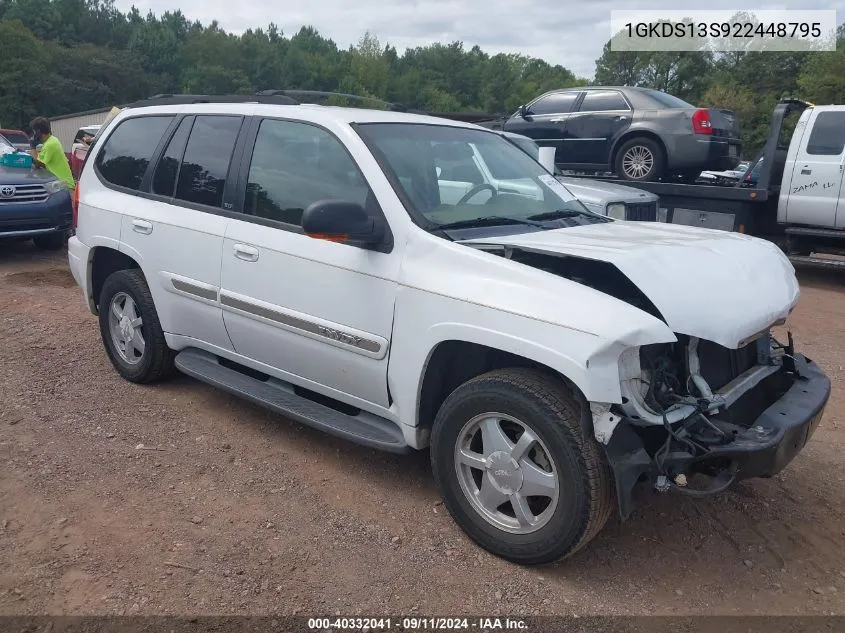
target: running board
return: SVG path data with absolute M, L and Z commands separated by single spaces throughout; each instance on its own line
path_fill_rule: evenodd
M 806 268 L 810 268 L 845 271 L 845 260 L 839 260 L 817 257 L 792 255 L 788 257 L 791 263 L 795 266 L 800 266 Z
M 232 394 L 246 399 L 298 422 L 365 446 L 393 453 L 408 453 L 410 449 L 397 425 L 378 416 L 362 411 L 355 415 L 349 415 L 296 394 L 292 385 L 272 377 L 265 380 L 260 380 L 220 364 L 217 356 L 194 348 L 187 348 L 177 354 L 175 364 L 178 369 L 189 376 Z

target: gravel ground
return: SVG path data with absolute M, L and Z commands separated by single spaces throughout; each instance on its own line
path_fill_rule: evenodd
M 439 503 L 425 453 L 404 457 L 381 454 L 310 430 L 182 376 L 167 385 L 141 387 L 118 379 L 102 348 L 97 327 L 67 269 L 65 253 L 45 254 L 25 244 L 0 247 L 0 558 L 0 614 L 343 614 L 505 615 L 558 614 L 845 614 L 845 439 L 844 412 L 845 295 L 836 277 L 801 274 L 803 298 L 791 321 L 797 343 L 833 378 L 834 394 L 819 430 L 801 455 L 777 478 L 742 483 L 715 499 L 700 501 L 669 495 L 656 497 L 624 524 L 613 520 L 593 543 L 569 561 L 540 569 L 523 569 L 489 555 L 466 539 Z

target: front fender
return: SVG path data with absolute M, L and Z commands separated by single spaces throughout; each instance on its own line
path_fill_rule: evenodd
M 403 288 L 397 298 L 393 337 L 388 368 L 388 384 L 398 418 L 406 425 L 417 426 L 419 393 L 432 355 L 440 343 L 451 341 L 472 343 L 514 354 L 545 366 L 563 375 L 581 391 L 587 400 L 608 403 L 621 403 L 621 397 L 618 359 L 623 350 L 630 346 L 673 339 L 671 332 L 652 341 L 654 333 L 639 332 L 634 335 L 608 339 L 597 334 L 533 319 L 520 315 L 409 288 Z M 449 321 L 444 321 L 440 315 L 449 315 Z

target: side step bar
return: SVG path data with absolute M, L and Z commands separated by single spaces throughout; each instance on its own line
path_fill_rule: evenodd
M 845 272 L 845 260 L 839 260 L 817 257 L 792 255 L 788 257 L 790 261 L 794 266 L 799 267 L 832 270 L 839 270 Z
M 393 422 L 363 411 L 354 416 L 346 414 L 296 394 L 290 384 L 271 377 L 263 381 L 222 365 L 215 355 L 193 348 L 187 348 L 176 355 L 175 364 L 180 371 L 196 379 L 227 392 L 244 398 L 303 424 L 360 444 L 389 452 L 401 454 L 411 452 L 400 429 Z

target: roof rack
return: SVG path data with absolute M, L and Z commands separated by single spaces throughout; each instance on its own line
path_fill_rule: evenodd
M 304 99 L 324 99 L 336 97 L 361 103 L 381 104 L 385 110 L 431 116 L 472 123 L 500 119 L 503 115 L 479 112 L 427 112 L 423 110 L 412 109 L 402 104 L 389 102 L 378 98 L 352 94 L 327 91 L 288 89 L 271 89 L 259 91 L 253 95 L 209 95 L 187 94 L 159 94 L 128 104 L 126 108 L 160 105 L 178 105 L 208 103 L 257 103 L 277 105 L 300 105 Z
M 159 94 L 128 104 L 127 108 L 152 106 L 157 105 L 178 105 L 208 103 L 258 103 L 280 105 L 298 105 L 299 101 L 283 94 L 268 95 L 260 93 L 255 95 L 207 95 L 185 94 Z
M 383 104 L 389 111 L 407 112 L 411 111 L 407 107 L 401 104 L 386 101 L 379 98 L 373 97 L 328 91 L 304 90 L 293 89 L 289 90 L 264 90 L 257 93 L 258 95 L 267 96 L 281 95 L 296 98 L 296 99 L 322 97 L 338 97 L 350 100 Z

